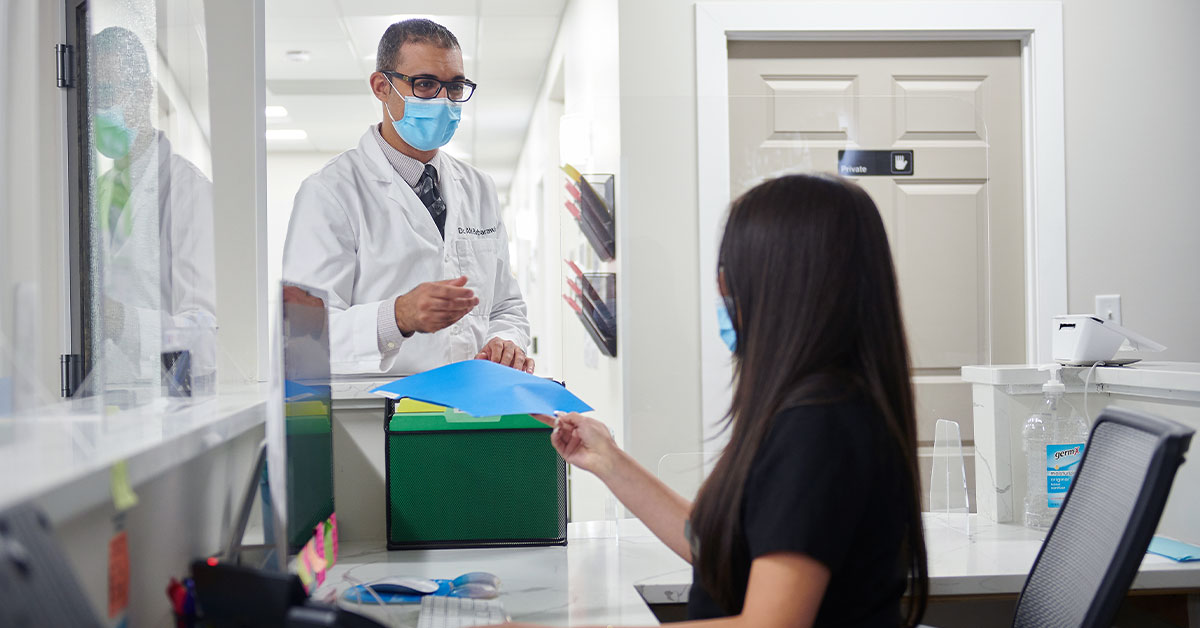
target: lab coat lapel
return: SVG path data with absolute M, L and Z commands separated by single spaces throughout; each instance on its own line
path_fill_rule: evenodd
M 374 137 L 372 129 L 368 128 L 359 145 L 374 176 L 386 189 L 386 196 L 389 202 L 387 207 L 399 207 L 404 213 L 414 232 L 440 248 L 442 244 L 442 239 L 433 220 L 424 204 L 412 189 L 395 170 L 387 160 Z
M 447 214 L 445 226 L 445 241 L 451 241 L 457 234 L 457 229 L 462 223 L 465 209 L 466 195 L 461 179 L 461 172 L 457 166 L 451 159 L 440 158 L 435 160 L 440 172 L 439 178 L 442 196 L 447 208 Z
M 415 232 L 425 239 L 441 247 L 442 238 L 427 208 L 414 191 L 397 173 L 388 187 L 388 199 L 403 208 Z

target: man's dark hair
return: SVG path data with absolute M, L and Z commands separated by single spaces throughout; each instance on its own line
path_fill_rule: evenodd
M 458 41 L 452 32 L 442 25 L 427 19 L 415 18 L 394 23 L 387 28 L 379 43 L 377 53 L 377 71 L 393 70 L 398 62 L 401 46 L 407 42 L 426 43 L 445 49 L 460 49 Z

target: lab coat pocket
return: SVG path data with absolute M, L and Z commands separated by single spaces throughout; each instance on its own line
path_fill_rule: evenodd
M 494 240 L 473 240 L 461 239 L 455 241 L 455 251 L 459 266 L 459 272 L 468 278 L 467 287 L 472 288 L 480 303 L 471 311 L 471 315 L 489 317 L 492 308 L 498 263 L 497 250 L 498 243 Z

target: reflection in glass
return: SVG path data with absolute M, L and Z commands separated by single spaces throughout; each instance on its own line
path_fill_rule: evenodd
M 90 375 L 81 390 L 85 395 L 103 394 L 105 404 L 123 407 L 140 404 L 159 396 L 194 396 L 214 393 L 216 370 L 216 339 L 212 183 L 197 165 L 179 153 L 198 155 L 207 161 L 207 88 L 202 48 L 183 46 L 159 36 L 167 16 L 150 3 L 136 8 L 124 3 L 96 3 L 93 23 L 117 22 L 123 9 L 140 18 L 126 26 L 107 26 L 92 35 L 88 43 L 88 86 L 91 153 L 88 274 Z M 181 137 L 182 150 L 168 135 Z

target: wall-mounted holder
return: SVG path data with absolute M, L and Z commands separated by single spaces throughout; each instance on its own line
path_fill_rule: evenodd
M 616 303 L 616 276 L 612 273 L 583 273 L 573 261 L 565 260 L 576 277 L 566 280 L 571 293 L 562 295 L 564 299 L 575 312 L 586 330 L 603 354 L 616 358 L 617 350 Z
M 565 202 L 565 207 L 576 221 L 585 236 L 602 261 L 611 261 L 615 256 L 615 176 L 610 174 L 582 174 L 568 163 L 561 167 L 569 179 L 565 186 L 569 197 Z

